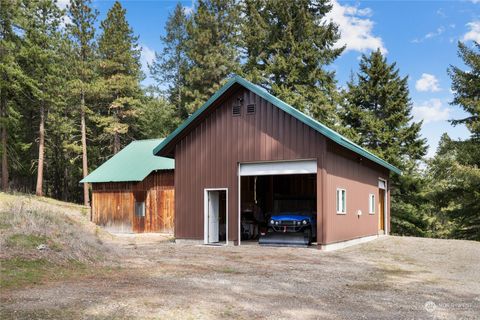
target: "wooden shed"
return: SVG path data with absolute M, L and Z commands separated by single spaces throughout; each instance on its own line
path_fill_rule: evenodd
M 110 230 L 118 232 L 173 232 L 174 214 L 174 160 L 153 155 L 153 148 L 163 141 L 163 139 L 151 139 L 132 142 L 86 177 L 80 182 L 92 184 L 91 218 L 93 222 Z
M 316 219 L 315 242 L 324 248 L 367 240 L 389 232 L 390 217 L 389 182 L 390 172 L 401 173 L 398 169 L 322 124 L 270 94 L 262 88 L 236 75 L 230 80 L 178 128 L 154 149 L 155 155 L 176 159 L 175 182 L 176 218 L 174 231 L 176 239 L 185 239 L 208 243 L 238 244 L 255 238 L 263 224 L 269 224 L 269 217 L 283 210 L 301 210 L 313 213 Z M 253 220 L 252 213 L 258 213 Z

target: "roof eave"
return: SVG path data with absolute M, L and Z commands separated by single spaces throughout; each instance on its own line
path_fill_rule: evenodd
M 352 142 L 338 133 L 310 117 L 264 90 L 239 76 L 235 75 L 221 88 L 197 110 L 181 125 L 175 130 L 153 150 L 153 154 L 157 155 L 168 145 L 201 114 L 232 86 L 236 83 L 241 85 L 255 93 L 297 119 L 333 141 L 346 148 L 368 159 L 397 174 L 402 174 L 401 170 Z

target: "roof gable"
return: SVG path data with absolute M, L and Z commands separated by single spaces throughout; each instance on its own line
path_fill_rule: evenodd
M 164 140 L 154 148 L 153 153 L 157 154 L 168 145 L 195 120 L 204 112 L 228 90 L 236 83 L 248 89 L 290 115 L 333 141 L 365 158 L 366 158 L 396 173 L 401 174 L 400 170 L 379 157 L 368 151 L 321 123 L 274 96 L 261 87 L 250 82 L 239 76 L 235 75 L 221 88 L 200 108 L 195 112 L 171 134 Z
M 165 139 L 151 139 L 149 140 L 143 140 L 133 141 L 123 149 L 100 166 L 79 182 L 84 183 L 94 183 L 117 182 L 136 182 L 144 180 L 150 173 L 156 170 L 163 170 L 174 169 L 174 160 L 167 158 L 155 156 L 151 151 Z

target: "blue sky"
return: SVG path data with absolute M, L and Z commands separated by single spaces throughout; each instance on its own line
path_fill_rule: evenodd
M 428 139 L 429 147 L 428 156 L 433 155 L 442 133 L 447 132 L 452 138 L 466 138 L 469 134 L 467 129 L 462 126 L 452 127 L 447 120 L 466 116 L 458 106 L 451 106 L 452 94 L 450 87 L 451 82 L 447 72 L 448 65 L 464 66 L 457 56 L 457 41 L 463 41 L 470 45 L 474 39 L 480 43 L 480 0 L 434 1 L 351 1 L 335 0 L 329 18 L 338 23 L 342 34 L 341 42 L 347 44 L 347 49 L 331 67 L 336 70 L 339 85 L 344 86 L 351 73 L 357 70 L 360 55 L 380 47 L 390 62 L 396 62 L 403 76 L 409 76 L 409 85 L 413 106 L 413 113 L 416 120 L 424 120 L 422 135 Z M 154 58 L 154 52 L 163 49 L 159 38 L 164 32 L 165 22 L 178 1 L 162 0 L 126 0 L 120 2 L 127 10 L 127 18 L 139 40 L 142 50 L 142 62 L 144 66 Z M 94 5 L 100 12 L 100 19 L 104 18 L 113 1 L 106 0 L 94 1 Z M 194 1 L 180 1 L 189 11 L 194 5 Z M 59 0 L 60 6 L 69 0 Z M 151 83 L 151 79 L 147 78 L 145 84 Z M 147 67 L 143 70 L 148 73 Z

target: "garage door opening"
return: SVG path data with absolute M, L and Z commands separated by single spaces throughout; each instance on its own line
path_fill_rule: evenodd
M 207 244 L 227 244 L 227 234 L 228 232 L 227 227 L 228 223 L 227 206 L 227 189 L 205 189 L 205 225 L 204 242 Z
M 260 241 L 261 244 L 280 245 L 306 245 L 316 241 L 317 194 L 316 189 L 316 174 L 303 174 L 256 175 L 240 177 L 241 194 L 240 215 L 240 230 L 242 243 Z M 265 244 L 265 238 L 275 238 L 270 242 Z

